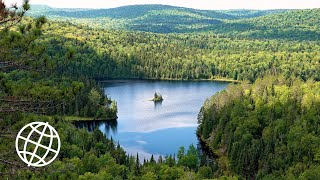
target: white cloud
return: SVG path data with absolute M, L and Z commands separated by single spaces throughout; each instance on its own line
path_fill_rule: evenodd
M 147 144 L 147 142 L 142 140 L 137 140 L 136 142 L 139 144 L 143 145 Z
M 140 163 L 143 163 L 143 160 L 144 158 L 150 160 L 152 155 L 151 153 L 147 152 L 142 148 L 144 147 L 126 147 L 122 145 L 121 145 L 125 150 L 128 154 L 133 155 L 135 156 L 138 152 Z M 157 161 L 159 159 L 160 155 L 158 154 L 153 154 L 155 160 Z
M 53 7 L 66 8 L 109 8 L 127 5 L 140 4 L 163 4 L 201 9 L 216 9 L 214 10 L 223 9 L 299 9 L 316 8 L 320 8 L 320 0 L 236 0 L 196 0 L 198 1 L 190 0 L 107 0 L 105 1 L 99 0 L 40 0 L 29 0 L 33 4 L 45 4 Z M 8 4 L 15 2 L 22 2 L 22 0 L 3 0 Z

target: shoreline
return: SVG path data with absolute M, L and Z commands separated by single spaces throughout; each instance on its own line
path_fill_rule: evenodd
M 200 137 L 202 136 L 197 133 L 199 132 L 196 132 L 196 134 L 200 147 L 200 148 L 202 152 L 203 153 L 207 156 L 208 156 L 209 159 L 214 160 L 219 158 L 220 157 L 212 152 L 210 147 L 206 141 L 202 139 L 204 138 Z
M 242 81 L 237 80 L 220 78 L 210 79 L 175 79 L 165 78 L 161 79 L 153 78 L 120 78 L 106 79 L 101 78 L 97 79 L 95 79 L 99 82 L 104 83 L 113 82 L 124 83 L 129 80 L 141 80 L 160 81 L 183 81 L 188 82 L 186 81 L 195 82 L 207 81 L 218 82 L 237 83 L 241 83 Z
M 118 119 L 118 117 L 109 118 L 101 119 L 96 119 L 92 117 L 88 117 L 72 116 L 63 116 L 63 119 L 70 122 L 74 122 L 89 121 L 114 121 Z

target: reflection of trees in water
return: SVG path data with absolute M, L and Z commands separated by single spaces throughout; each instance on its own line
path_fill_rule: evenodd
M 212 152 L 209 147 L 206 143 L 207 142 L 202 141 L 198 134 L 197 135 L 198 141 L 197 145 L 197 149 L 199 153 L 200 157 L 200 164 L 203 165 L 214 167 L 217 167 L 217 162 L 218 156 L 212 153 Z
M 154 101 L 154 109 L 159 109 L 162 105 L 162 101 Z
M 103 129 L 104 132 L 102 132 L 108 134 L 110 133 L 110 129 L 113 133 L 116 133 L 117 131 L 117 124 L 118 126 L 117 120 L 112 120 L 104 121 L 98 120 L 100 121 L 77 121 L 75 122 L 75 126 L 78 128 L 85 128 L 89 130 L 89 131 L 93 131 L 95 128 L 99 128 Z
M 106 132 L 105 133 L 109 134 L 111 129 L 114 134 L 117 132 L 117 127 L 118 123 L 117 120 L 109 120 L 109 122 L 108 120 L 106 124 L 105 122 L 105 130 Z

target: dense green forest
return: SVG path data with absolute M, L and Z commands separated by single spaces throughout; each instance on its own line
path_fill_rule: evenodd
M 22 20 L 25 12 L 30 8 L 27 1 L 23 7 L 9 12 L 1 0 L 0 5 L 0 52 L 0 66 L 1 70 L 0 75 L 0 179 L 7 179 L 168 179 L 189 178 L 196 179 L 211 178 L 213 175 L 210 166 L 201 166 L 198 151 L 192 144 L 186 151 L 183 147 L 179 150 L 179 156 L 171 155 L 160 157 L 156 160 L 153 156 L 149 159 L 139 159 L 139 155 L 127 155 L 123 148 L 111 139 L 107 139 L 98 129 L 90 132 L 86 129 L 78 129 L 64 116 L 83 116 L 98 119 L 115 118 L 117 111 L 116 103 L 104 95 L 98 84 L 87 76 L 72 76 L 70 71 L 60 71 L 64 66 L 60 67 L 63 63 L 56 60 L 56 56 L 51 55 L 46 51 L 52 47 L 43 41 L 46 33 L 45 27 L 48 22 L 44 17 L 33 19 L 27 18 Z M 15 152 L 15 139 L 19 130 L 28 123 L 37 121 L 48 122 L 57 129 L 62 143 L 59 155 L 55 162 L 44 168 L 35 168 L 29 167 L 20 160 Z M 60 56 L 64 51 L 65 61 L 71 61 L 73 54 L 70 50 L 62 47 L 55 52 Z
M 316 80 L 320 79 L 318 68 L 320 63 L 319 56 L 319 17 L 319 9 L 307 10 L 243 11 L 204 11 L 166 6 L 152 5 L 144 6 L 130 6 L 113 9 L 86 10 L 82 9 L 57 9 L 40 6 L 36 6 L 34 14 L 45 13 L 50 17 L 52 12 L 71 20 L 66 22 L 49 22 L 44 26 L 45 34 L 40 42 L 48 44 L 47 54 L 58 61 L 59 72 L 72 74 L 74 76 L 85 76 L 98 79 L 115 78 L 178 79 L 214 79 L 247 80 L 251 82 L 258 78 L 267 75 L 283 74 L 287 77 L 294 76 L 305 80 L 311 78 Z M 118 19 L 142 18 L 157 11 L 163 11 L 167 13 L 178 14 L 177 9 L 187 13 L 200 13 L 225 21 L 212 29 L 205 29 L 205 33 L 200 33 L 203 30 L 196 30 L 198 33 L 162 34 L 117 30 L 109 30 L 110 27 L 103 28 L 92 19 L 109 16 Z M 165 22 L 172 21 L 171 27 L 179 26 L 182 18 L 177 19 L 165 17 L 161 13 L 154 16 Z M 82 22 L 82 17 L 90 17 L 90 21 L 100 27 L 100 29 Z M 153 27 L 146 22 L 140 22 L 145 27 Z M 184 24 L 189 27 L 195 24 L 195 22 L 189 22 Z M 191 15 L 189 19 L 197 19 L 197 15 Z M 154 20 L 149 20 L 153 25 L 158 23 Z M 72 16 L 80 21 L 73 21 Z M 70 61 L 64 61 L 66 56 Z
M 197 149 L 192 145 L 186 150 L 181 148 L 177 157 L 170 155 L 162 157 L 160 156 L 157 160 L 152 157 L 148 160 L 144 159 L 139 159 L 139 154 L 133 156 L 128 154 L 115 142 L 111 139 L 107 139 L 99 129 L 89 133 L 86 129 L 78 129 L 68 121 L 56 116 L 43 116 L 27 114 L 16 114 L 3 117 L 0 122 L 1 139 L 0 144 L 0 177 L 6 179 L 82 179 L 111 179 L 143 179 L 147 180 L 154 179 L 199 179 L 214 177 L 210 166 L 200 166 L 200 161 Z M 44 168 L 36 168 L 27 167 L 18 157 L 15 153 L 14 139 L 17 131 L 27 123 L 38 121 L 48 122 L 56 128 L 59 134 L 62 143 L 59 158 L 49 165 Z
M 211 29 L 217 26 L 211 26 L 214 25 L 221 24 L 226 20 L 234 20 L 238 19 L 263 16 L 263 15 L 272 14 L 285 11 L 286 10 L 274 10 L 258 11 L 250 10 L 218 11 L 198 10 L 194 9 L 162 5 L 138 5 L 126 6 L 109 9 L 63 9 L 53 8 L 42 5 L 33 5 L 31 10 L 27 14 L 36 17 L 45 14 L 50 19 L 62 21 L 62 20 L 84 24 L 94 27 L 111 29 L 134 30 L 154 32 L 165 33 L 188 32 L 195 31 L 201 31 L 201 29 Z
M 93 78 L 139 78 L 162 79 L 218 79 L 223 78 L 237 80 L 247 80 L 251 82 L 260 77 L 270 74 L 283 74 L 287 77 L 293 76 L 305 79 L 312 78 L 316 80 L 320 80 L 319 67 L 320 61 L 319 57 L 320 47 L 319 41 L 295 41 L 276 39 L 264 40 L 239 39 L 203 34 L 174 34 L 168 35 L 148 33 L 105 30 L 97 30 L 81 26 L 68 23 L 58 22 L 48 22 L 44 28 L 46 31 L 40 43 L 49 44 L 45 51 L 48 55 L 54 58 L 57 63 L 59 72 L 72 74 L 74 76 L 85 76 Z M 67 56 L 68 61 L 65 60 Z
M 204 11 L 167 6 L 151 5 L 144 6 L 131 6 L 114 9 L 89 10 L 79 9 L 58 9 L 36 6 L 35 14 L 46 13 L 50 17 L 56 17 L 50 13 L 54 13 L 69 20 L 64 22 L 51 21 L 44 26 L 45 32 L 39 43 L 48 43 L 47 54 L 58 61 L 58 72 L 72 74 L 72 76 L 84 76 L 97 79 L 118 78 L 176 79 L 224 79 L 254 82 L 258 78 L 267 75 L 283 74 L 287 77 L 294 76 L 306 80 L 310 78 L 320 80 L 318 68 L 320 63 L 319 56 L 319 17 L 319 9 L 305 10 L 245 11 Z M 157 20 L 141 18 L 155 13 L 155 17 L 163 19 L 158 23 L 173 21 L 167 26 L 172 27 L 180 26 L 182 17 L 172 18 L 154 12 L 160 11 L 175 15 L 180 14 L 179 9 L 185 13 L 198 13 L 187 18 L 193 20 L 205 14 L 223 22 L 211 28 L 199 29 L 194 30 L 195 33 L 182 33 L 160 34 L 134 31 L 114 30 L 110 27 L 103 27 L 93 19 L 110 16 L 116 19 L 125 20 L 132 18 L 143 19 L 142 26 L 148 28 L 158 24 Z M 140 31 L 161 32 L 161 26 L 151 30 L 135 29 Z M 89 21 L 97 26 L 84 23 L 82 17 L 90 17 Z M 182 22 L 189 28 L 198 23 L 192 22 Z M 150 21 L 154 25 L 149 25 L 146 21 Z M 180 32 L 177 28 L 172 32 Z M 64 61 L 67 56 L 68 61 Z
M 320 9 L 302 10 L 234 10 L 217 11 L 199 10 L 171 6 L 157 5 L 144 5 L 128 6 L 110 9 L 60 9 L 43 6 L 34 5 L 33 10 L 29 11 L 28 14 L 34 17 L 45 14 L 49 19 L 70 22 L 77 24 L 87 25 L 95 28 L 138 31 L 161 33 L 186 33 L 197 32 L 206 33 L 210 32 L 215 34 L 254 39 L 270 39 L 319 40 L 319 19 Z
M 277 76 L 257 80 L 253 85 L 245 84 L 229 86 L 226 90 L 214 96 L 206 101 L 199 115 L 199 125 L 197 133 L 204 142 L 209 146 L 210 150 L 216 156 L 215 163 L 219 170 L 217 172 L 223 175 L 230 175 L 234 174 L 239 175 L 247 179 L 316 179 L 320 177 L 319 170 L 319 162 L 320 146 L 319 142 L 320 134 L 320 82 L 309 80 L 305 82 L 300 79 L 292 78 L 287 79 L 282 76 Z
M 319 143 L 320 101 L 320 72 L 319 9 L 305 10 L 280 10 L 260 11 L 242 10 L 220 11 L 205 11 L 167 6 L 131 6 L 108 10 L 64 9 L 56 9 L 44 6 L 36 6 L 32 12 L 28 3 L 16 10 L 10 10 L 0 1 L 0 8 L 0 173 L 0 177 L 15 179 L 208 179 L 216 178 L 227 179 L 295 179 L 314 179 L 320 176 L 319 168 L 320 147 Z M 198 135 L 214 157 L 209 159 L 192 145 L 186 151 L 182 146 L 176 154 L 149 160 L 126 154 L 119 144 L 107 138 L 98 130 L 90 132 L 84 129 L 78 129 L 64 116 L 79 116 L 97 119 L 116 119 L 117 104 L 105 95 L 95 80 L 111 78 L 176 79 L 215 79 L 234 80 L 240 82 L 206 101 L 199 114 Z M 62 143 L 62 148 L 58 158 L 55 162 L 43 169 L 29 168 L 17 158 L 14 148 L 14 140 L 18 130 L 26 124 L 35 121 L 48 122 L 58 130 Z M 27 11 L 33 17 L 24 17 Z M 46 14 L 49 19 L 37 17 Z

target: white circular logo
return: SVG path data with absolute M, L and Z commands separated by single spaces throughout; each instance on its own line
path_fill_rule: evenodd
M 29 166 L 38 167 L 42 167 L 47 165 L 54 161 L 54 159 L 58 156 L 60 149 L 61 144 L 59 136 L 56 130 L 52 126 L 47 123 L 41 122 L 32 122 L 23 127 L 19 132 L 16 138 L 16 149 L 17 153 L 22 160 Z

